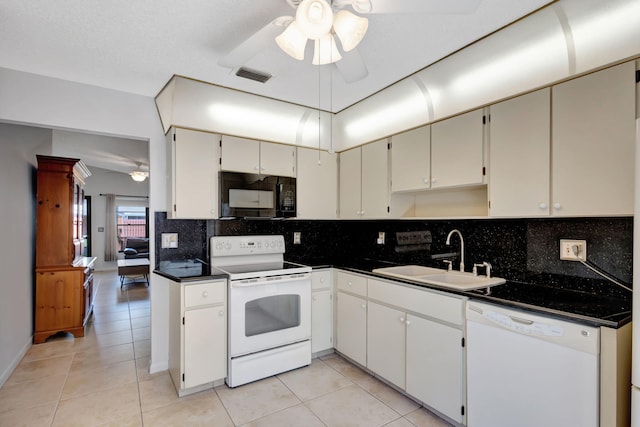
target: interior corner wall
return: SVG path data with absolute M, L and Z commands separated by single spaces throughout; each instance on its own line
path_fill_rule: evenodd
M 0 122 L 27 125 L 52 129 L 76 130 L 90 133 L 149 141 L 150 174 L 150 211 L 165 211 L 166 202 L 166 154 L 164 133 L 153 98 L 18 71 L 0 67 Z M 154 288 L 152 279 L 151 288 L 151 373 L 168 369 L 168 311 L 169 299 L 168 290 L 160 287 Z M 2 350 L 7 356 L 0 361 L 0 373 L 11 369 L 10 360 L 20 357 L 23 344 L 12 342 L 6 343 L 4 330 L 0 329 L 2 345 Z M 0 313 L 21 311 L 31 314 L 33 302 L 24 300 L 20 301 L 2 297 L 0 301 Z M 151 246 L 154 244 L 153 214 L 150 219 Z M 29 243 L 29 253 L 28 259 L 33 260 L 33 243 Z M 19 232 L 25 236 L 30 231 L 23 225 Z M 3 271 L 4 281 L 8 271 L 16 268 L 12 265 Z M 17 320 L 12 318 L 8 324 L 15 328 Z M 150 262 L 155 265 L 152 253 Z M 13 189 L 16 185 L 11 181 Z M 13 194 L 8 200 L 14 199 Z
M 36 162 L 35 151 L 46 151 L 46 146 L 51 144 L 51 130 L 4 124 L 0 124 L 0 200 L 3 200 L 1 210 L 0 232 L 5 242 L 0 247 L 0 320 L 0 386 L 6 381 L 31 345 L 33 333 L 33 311 L 35 224 L 35 198 Z

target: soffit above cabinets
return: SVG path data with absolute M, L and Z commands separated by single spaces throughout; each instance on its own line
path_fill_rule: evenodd
M 245 137 L 338 151 L 382 138 L 552 84 L 609 64 L 640 55 L 640 3 L 636 0 L 615 0 L 604 2 L 593 0 L 561 0 L 404 79 L 336 114 L 318 112 L 317 108 L 294 104 L 176 76 L 170 80 L 156 100 L 165 131 L 172 125 Z

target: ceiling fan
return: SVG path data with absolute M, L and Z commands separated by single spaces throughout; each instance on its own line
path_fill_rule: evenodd
M 364 37 L 368 28 L 368 20 L 362 15 L 373 14 L 465 14 L 474 12 L 482 0 L 283 0 L 296 10 L 295 16 L 281 16 L 274 19 L 244 41 L 218 61 L 219 65 L 229 68 L 239 68 L 261 51 L 269 48 L 275 43 L 290 56 L 298 60 L 303 60 L 307 43 L 309 39 L 314 41 L 313 65 L 334 65 L 347 83 L 355 82 L 364 78 L 369 74 L 366 65 L 356 46 Z M 340 42 L 342 54 L 335 41 L 336 37 Z M 348 11 L 349 7 L 355 14 Z

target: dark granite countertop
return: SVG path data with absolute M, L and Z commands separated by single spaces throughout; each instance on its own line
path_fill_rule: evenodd
M 587 279 L 575 277 L 545 274 L 530 274 L 522 281 L 508 281 L 504 284 L 493 287 L 488 295 L 486 290 L 462 291 L 371 273 L 374 269 L 396 265 L 395 263 L 372 259 L 348 260 L 317 259 L 312 262 L 291 261 L 308 265 L 315 269 L 334 267 L 358 273 L 362 273 L 409 284 L 465 296 L 469 298 L 554 316 L 598 327 L 603 326 L 617 328 L 623 326 L 631 321 L 632 303 L 630 293 L 604 280 Z M 180 261 L 163 261 L 153 272 L 176 282 L 204 281 L 226 278 L 226 274 L 198 260 L 184 260 Z
M 597 327 L 603 326 L 615 328 L 619 328 L 630 322 L 632 313 L 632 301 L 630 293 L 607 281 L 567 276 L 544 274 L 529 274 L 523 282 L 508 281 L 504 284 L 492 287 L 489 295 L 485 290 L 461 291 L 409 280 L 404 280 L 373 273 L 373 269 L 395 265 L 384 261 L 363 259 L 351 262 L 338 261 L 330 266 L 350 271 L 357 272 L 428 288 L 465 296 L 469 298 L 549 315 Z

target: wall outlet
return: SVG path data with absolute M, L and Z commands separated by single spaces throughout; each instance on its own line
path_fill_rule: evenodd
M 178 248 L 178 233 L 162 233 L 162 238 L 161 247 L 164 248 Z
M 293 244 L 301 244 L 301 232 L 294 232 L 293 235 Z
M 587 257 L 587 247 L 586 240 L 576 240 L 560 239 L 560 260 L 580 261 L 581 260 L 586 261 Z M 576 255 L 575 249 L 576 245 L 578 249 Z
M 379 232 L 378 235 L 377 241 L 376 241 L 378 245 L 382 245 L 385 244 L 385 232 Z

